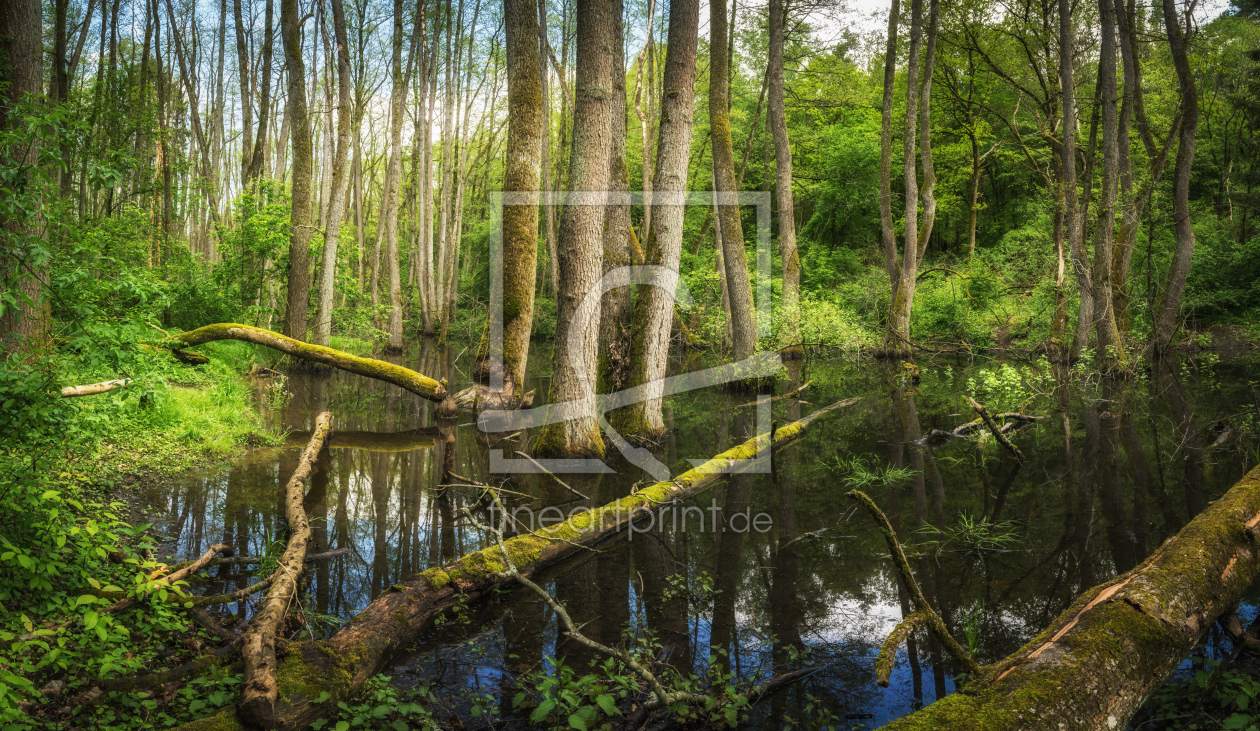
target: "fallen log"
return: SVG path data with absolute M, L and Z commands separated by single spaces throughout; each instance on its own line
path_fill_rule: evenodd
M 436 428 L 427 428 L 398 432 L 338 431 L 330 436 L 327 443 L 329 448 L 349 448 L 375 452 L 403 452 L 434 447 L 438 442 L 438 432 Z M 286 436 L 284 447 L 289 448 L 302 447 L 308 443 L 312 432 L 291 432 Z
M 131 379 L 116 379 L 98 383 L 75 386 L 68 386 L 61 389 L 61 397 L 67 398 L 98 394 L 124 387 L 131 383 Z
M 210 568 L 220 564 L 233 565 L 240 565 L 261 564 L 266 560 L 262 557 L 250 556 L 238 557 L 230 556 L 212 559 L 204 568 Z M 305 558 L 306 563 L 333 558 L 350 553 L 350 548 L 341 548 L 326 552 L 314 554 L 308 554 Z M 192 562 L 185 562 L 171 568 L 178 569 L 191 565 Z
M 890 731 L 1007 729 L 1054 730 L 1124 728 L 1128 721 L 1206 636 L 1215 621 L 1239 602 L 1260 573 L 1260 468 L 1255 468 L 1134 569 L 1083 593 L 1038 636 L 1009 657 L 987 667 L 960 691 L 885 726 Z
M 303 505 L 306 481 L 332 427 L 332 414 L 323 411 L 316 419 L 316 427 L 295 471 L 286 486 L 285 501 L 286 517 L 290 534 L 285 550 L 278 562 L 271 585 L 243 637 L 242 654 L 244 665 L 244 680 L 242 694 L 237 710 L 243 721 L 256 727 L 269 728 L 276 726 L 276 702 L 278 695 L 276 645 L 278 627 L 298 593 L 298 582 L 311 532 Z
M 189 347 L 219 340 L 233 339 L 265 346 L 292 356 L 332 366 L 350 372 L 391 383 L 431 401 L 440 403 L 448 396 L 445 386 L 437 381 L 405 367 L 384 361 L 357 356 L 328 347 L 309 344 L 268 330 L 235 323 L 220 323 L 206 326 L 170 337 L 169 341 L 161 341 L 169 346 L 173 342 Z
M 443 611 L 484 596 L 512 578 L 506 575 L 497 545 L 467 555 L 447 565 L 429 569 L 391 587 L 326 641 L 292 643 L 279 671 L 279 684 L 290 691 L 276 703 L 274 716 L 280 729 L 303 729 L 353 695 L 397 655 L 412 646 L 431 620 Z M 612 503 L 573 514 L 567 521 L 506 540 L 505 546 L 521 574 L 528 577 L 594 543 L 618 533 L 636 519 L 646 517 L 663 504 L 689 499 L 722 479 L 743 460 L 753 460 L 761 450 L 779 448 L 796 440 L 809 426 L 824 415 L 860 401 L 854 397 L 831 405 L 769 433 L 761 434 L 668 481 L 659 482 Z M 220 730 L 240 727 L 229 711 L 185 725 L 184 729 Z M 315 703 L 326 692 L 332 700 Z

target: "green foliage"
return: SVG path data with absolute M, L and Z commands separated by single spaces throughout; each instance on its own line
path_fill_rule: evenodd
M 1010 551 L 1019 541 L 1018 524 L 1011 520 L 993 523 L 984 515 L 977 516 L 965 511 L 959 513 L 954 525 L 944 528 L 939 528 L 929 525 L 920 526 L 915 532 L 928 537 L 920 540 L 919 545 L 932 548 L 936 554 L 948 550 L 955 550 L 976 557 L 986 554 Z M 957 549 L 949 548 L 956 544 Z
M 860 455 L 848 458 L 839 455 L 819 463 L 822 468 L 840 476 L 843 483 L 848 489 L 864 490 L 874 487 L 885 487 L 905 482 L 913 477 L 915 473 L 912 468 L 883 465 L 875 455 Z
M 1049 364 L 1043 356 L 1032 364 L 993 363 L 976 368 L 966 381 L 966 389 L 975 399 L 986 406 L 991 413 L 1010 411 L 1022 412 L 1037 400 L 1048 396 L 1053 392 L 1054 383 Z
M 1221 668 L 1221 660 L 1207 658 L 1191 658 L 1196 666 L 1190 676 L 1169 684 L 1156 693 L 1147 706 L 1145 724 L 1155 729 L 1194 728 L 1218 728 L 1242 731 L 1257 731 L 1260 727 L 1260 681 L 1248 674 L 1232 669 Z
M 378 675 L 366 682 L 358 698 L 351 702 L 341 701 L 336 704 L 337 712 L 313 722 L 311 727 L 317 731 L 347 731 L 351 729 L 387 729 L 391 731 L 407 731 L 411 729 L 439 729 L 443 726 L 436 721 L 430 708 L 434 700 L 433 692 L 425 685 L 403 690 L 393 687 L 390 676 Z M 332 697 L 325 693 L 314 701 L 319 704 L 328 702 Z

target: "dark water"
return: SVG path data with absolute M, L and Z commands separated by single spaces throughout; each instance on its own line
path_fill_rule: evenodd
M 748 723 L 776 729 L 790 721 L 875 726 L 950 693 L 958 667 L 922 632 L 903 648 L 889 689 L 876 687 L 872 662 L 884 637 L 909 609 L 874 523 L 844 494 L 857 484 L 873 496 L 909 546 L 919 583 L 957 637 L 987 663 L 1016 650 L 1065 608 L 1079 592 L 1133 566 L 1233 484 L 1257 459 L 1257 356 L 1192 357 L 1162 364 L 1129 381 L 1116 382 L 989 360 L 920 360 L 921 378 L 916 384 L 899 364 L 823 354 L 781 372 L 778 394 L 812 381 L 799 397 L 772 402 L 772 419 L 781 424 L 842 398 L 862 395 L 863 401 L 823 418 L 798 443 L 776 455 L 774 473 L 733 476 L 693 501 L 703 510 L 664 520 L 655 529 L 605 543 L 544 574 L 545 584 L 591 637 L 614 645 L 624 632 L 651 633 L 673 667 L 701 674 L 714 647 L 726 652 L 725 664 L 743 679 L 763 678 L 807 664 L 831 663 L 828 668 L 758 704 Z M 393 386 L 339 372 L 331 375 L 292 375 L 285 386 L 293 398 L 279 410 L 262 407 L 274 429 L 291 431 L 290 448 L 257 450 L 225 469 L 190 475 L 154 497 L 178 556 L 192 556 L 216 541 L 232 544 L 240 554 L 258 555 L 282 531 L 282 488 L 318 411 L 333 411 L 338 435 L 320 461 L 306 504 L 316 533 L 312 551 L 349 548 L 349 554 L 317 564 L 309 575 L 304 609 L 316 632 L 329 632 L 394 583 L 487 544 L 458 512 L 477 497 L 466 487 L 436 488 L 443 471 L 498 485 L 508 476 L 488 474 L 490 449 L 509 457 L 527 448 L 529 433 L 489 440 L 464 413 L 456 426 L 436 427 L 427 403 Z M 554 672 L 551 657 L 584 671 L 593 654 L 558 633 L 555 618 L 540 602 L 515 591 L 446 620 L 392 670 L 399 685 L 430 684 L 450 711 L 465 712 L 472 694 L 515 694 L 514 678 L 532 672 Z M 750 437 L 757 427 L 751 395 L 708 389 L 680 394 L 665 403 L 669 432 L 657 456 L 675 474 Z M 599 505 L 628 493 L 645 474 L 613 458 L 614 474 L 564 476 L 565 482 L 592 499 L 580 500 L 545 476 L 516 474 L 505 484 L 520 505 L 563 510 Z M 955 439 L 931 447 L 920 443 L 929 429 L 949 430 L 972 418 L 964 393 L 976 393 L 996 411 L 1015 409 L 1045 417 L 1014 435 L 1028 461 L 1022 468 L 993 440 Z M 469 355 L 435 350 L 425 343 L 397 361 L 457 385 L 468 382 Z M 548 345 L 535 343 L 531 379 L 543 399 Z M 226 572 L 203 589 L 211 593 L 245 586 L 249 577 Z M 259 404 L 268 403 L 267 382 L 257 381 Z M 710 364 L 677 362 L 678 373 Z M 220 608 L 247 617 L 245 603 Z

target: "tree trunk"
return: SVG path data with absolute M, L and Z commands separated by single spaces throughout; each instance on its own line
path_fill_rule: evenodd
M 919 193 L 916 162 L 919 92 L 919 64 L 922 33 L 922 0 L 912 0 L 912 17 L 909 41 L 903 151 L 903 174 L 905 190 L 903 249 L 899 269 L 899 278 L 892 296 L 888 337 L 886 341 L 886 351 L 891 354 L 909 356 L 913 351 L 910 338 L 910 321 L 917 270 L 918 197 Z
M 281 0 L 281 32 L 286 61 L 287 85 L 287 110 L 291 127 L 293 160 L 292 169 L 288 287 L 285 329 L 289 336 L 303 341 L 307 336 L 307 313 L 310 284 L 310 269 L 309 254 L 312 160 L 311 128 L 308 111 L 298 0 Z
M 800 267 L 796 241 L 794 200 L 792 186 L 793 162 L 786 117 L 784 79 L 784 52 L 786 15 L 783 0 L 770 0 L 769 13 L 769 104 L 767 118 L 774 138 L 776 180 L 775 195 L 778 206 L 777 220 L 782 273 L 781 318 L 779 340 L 784 345 L 779 352 L 786 358 L 797 359 L 804 357 L 804 350 L 800 343 L 800 311 L 799 307 Z
M 710 57 L 709 111 L 717 194 L 736 195 L 739 189 L 736 183 L 729 109 L 731 61 L 729 44 L 728 9 L 723 1 L 710 2 Z M 735 361 L 747 360 L 757 349 L 758 330 L 755 316 L 750 276 L 747 266 L 740 207 L 723 201 L 718 214 L 721 225 L 724 264 L 727 278 L 733 339 L 733 357 Z
M 1195 247 L 1195 237 L 1190 216 L 1189 197 L 1190 179 L 1195 151 L 1195 140 L 1199 117 L 1196 87 L 1175 1 L 1162 0 L 1163 13 L 1181 96 L 1179 112 L 1181 120 L 1178 149 L 1174 171 L 1173 206 L 1176 246 L 1172 263 L 1161 299 L 1155 315 L 1155 343 L 1158 348 L 1165 348 L 1171 345 L 1179 325 L 1180 306 Z
M 531 193 L 540 188 L 545 129 L 545 100 L 542 94 L 542 72 L 537 3 L 532 0 L 505 0 L 506 50 L 508 97 L 508 121 L 504 191 Z M 504 403 L 518 403 L 523 393 L 533 321 L 537 263 L 538 204 L 504 206 L 502 214 L 502 251 L 503 283 L 501 317 L 503 351 L 501 362 L 484 348 L 475 375 L 480 382 L 500 387 L 500 397 Z M 488 330 L 493 327 L 493 315 Z
M 352 119 L 350 61 L 346 24 L 342 0 L 331 0 L 337 54 L 336 59 L 338 86 L 336 117 L 336 140 L 334 149 L 324 239 L 324 245 L 320 275 L 318 319 L 315 330 L 315 344 L 327 346 L 330 342 L 332 318 L 334 307 L 335 279 L 340 229 L 345 210 L 347 186 L 347 161 Z
M 408 81 L 403 69 L 402 53 L 403 35 L 403 0 L 394 0 L 392 49 L 391 54 L 390 149 L 381 219 L 378 225 L 382 227 L 385 249 L 386 267 L 389 279 L 389 315 L 387 352 L 402 352 L 402 316 L 401 283 L 398 241 L 399 211 L 400 207 L 399 192 L 401 181 L 402 134 L 403 120 Z
M 577 73 L 575 84 L 573 132 L 569 172 L 570 191 L 562 213 L 558 243 L 560 285 L 557 318 L 561 332 L 557 333 L 549 401 L 559 405 L 561 421 L 543 427 L 533 447 L 536 454 L 548 456 L 603 456 L 604 448 L 596 413 L 595 382 L 597 371 L 600 297 L 597 288 L 602 272 L 602 245 L 606 188 L 609 182 L 615 109 L 615 77 L 623 72 L 617 68 L 616 26 L 620 16 L 615 13 L 613 0 L 577 0 Z
M 357 356 L 327 347 L 309 344 L 268 330 L 234 323 L 221 323 L 206 326 L 171 337 L 168 341 L 178 349 L 221 340 L 238 340 L 265 346 L 295 357 L 320 363 L 390 383 L 431 401 L 440 402 L 448 396 L 445 387 L 437 381 L 404 367 L 384 361 Z
M 1096 343 L 1102 363 L 1107 364 L 1123 360 L 1123 346 L 1116 326 L 1112 295 L 1111 271 L 1115 224 L 1115 211 L 1119 170 L 1119 152 L 1117 107 L 1118 95 L 1116 76 L 1116 14 L 1113 0 L 1099 0 L 1101 31 L 1099 74 L 1102 135 L 1102 153 L 1103 165 L 1092 275 Z
M 45 339 L 50 318 L 49 303 L 43 300 L 41 280 L 47 279 L 47 264 L 41 265 L 29 256 L 43 247 L 42 201 L 28 199 L 27 206 L 34 211 L 18 218 L 0 219 L 0 226 L 7 232 L 6 250 L 0 262 L 5 281 L 16 284 L 16 300 L 0 318 L 0 353 L 40 347 Z M 22 123 L 14 119 L 15 106 L 20 102 L 42 106 L 44 93 L 43 84 L 42 5 L 36 0 L 3 0 L 0 4 L 0 111 L 0 129 L 12 128 Z M 13 159 L 4 161 L 11 169 L 20 171 L 19 179 L 5 182 L 15 190 L 25 187 L 22 178 L 33 177 L 31 172 L 39 163 L 39 148 L 36 143 L 23 147 L 15 146 Z M 32 179 L 27 196 L 38 196 L 39 185 Z
M 1064 201 L 1064 225 L 1067 235 L 1067 245 L 1078 281 L 1080 298 L 1076 331 L 1071 347 L 1070 358 L 1077 359 L 1087 344 L 1093 313 L 1093 292 L 1083 238 L 1082 212 L 1078 208 L 1075 135 L 1078 121 L 1073 69 L 1074 43 L 1069 0 L 1059 0 L 1060 66 L 1060 87 L 1063 111 L 1063 141 L 1060 152 Z M 1087 170 L 1086 179 L 1093 175 Z
M 631 244 L 633 236 L 629 190 L 629 172 L 626 160 L 627 106 L 624 74 L 613 74 L 610 174 L 607 189 L 613 198 L 605 207 L 602 274 L 607 277 L 615 270 L 637 263 L 634 250 L 640 247 Z M 605 292 L 601 300 L 597 393 L 613 393 L 624 387 L 629 376 L 630 364 L 631 319 L 633 303 L 633 290 L 627 286 L 619 286 Z M 614 68 L 624 68 L 624 34 L 622 18 L 623 0 L 614 0 L 614 14 L 617 19 Z M 650 209 L 645 200 L 645 221 Z
M 881 234 L 884 247 L 885 261 L 893 296 L 895 298 L 900 276 L 900 265 L 896 242 L 895 226 L 891 206 L 892 126 L 897 57 L 897 38 L 900 13 L 900 0 L 891 0 L 889 15 L 884 65 L 881 124 L 880 195 Z
M 272 99 L 271 88 L 273 45 L 273 0 L 266 0 L 264 19 L 264 35 L 262 53 L 262 70 L 257 81 L 251 88 L 257 87 L 259 102 L 259 111 L 256 134 L 253 141 L 253 150 L 248 156 L 249 167 L 244 173 L 242 179 L 242 187 L 246 187 L 254 180 L 265 173 L 265 166 L 267 159 L 267 133 L 271 120 L 271 107 Z M 278 159 L 283 157 L 280 153 L 286 140 L 290 112 L 286 106 L 281 132 L 275 144 Z M 274 178 L 283 179 L 278 162 Z M 243 31 L 238 24 L 238 34 Z
M 687 181 L 687 166 L 693 123 L 699 15 L 699 0 L 674 0 L 670 9 L 663 88 L 674 91 L 662 99 L 658 143 L 658 163 L 656 171 L 653 224 L 650 228 L 643 263 L 661 267 L 664 273 L 676 276 L 680 267 Z M 656 283 L 639 285 L 632 319 L 632 358 L 627 386 L 647 385 L 646 398 L 619 411 L 615 416 L 620 432 L 658 437 L 665 432 L 662 410 L 663 379 L 666 373 L 676 282 L 667 283 L 657 276 Z

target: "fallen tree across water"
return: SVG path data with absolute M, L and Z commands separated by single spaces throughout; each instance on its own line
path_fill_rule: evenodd
M 1121 728 L 1205 637 L 1213 623 L 1238 603 L 1260 573 L 1260 466 L 1244 477 L 1222 498 L 1214 502 L 1136 568 L 1085 592 L 1041 633 L 1013 655 L 986 667 L 958 692 L 883 727 L 890 731 L 1011 729 L 1046 730 Z
M 332 414 L 324 412 L 317 417 L 314 431 L 286 488 L 285 497 L 286 518 L 290 534 L 284 551 L 272 576 L 271 585 L 243 637 L 244 682 L 238 710 L 242 719 L 255 726 L 269 728 L 276 726 L 275 706 L 279 691 L 277 681 L 277 632 L 291 604 L 296 602 L 299 590 L 298 578 L 301 572 L 311 531 L 303 505 L 305 484 L 332 428 Z
M 350 448 L 374 452 L 402 452 L 434 447 L 438 443 L 439 433 L 437 428 L 431 427 L 400 432 L 338 431 L 329 437 L 328 448 Z M 304 446 L 311 436 L 311 432 L 290 432 L 285 438 L 285 448 L 295 448 Z
M 391 383 L 431 401 L 441 403 L 448 395 L 444 384 L 405 367 L 384 361 L 357 356 L 328 347 L 309 344 L 274 332 L 251 326 L 234 323 L 220 323 L 206 326 L 172 336 L 160 344 L 178 349 L 221 340 L 238 340 L 265 346 L 295 357 L 335 367 L 346 371 Z
M 327 640 L 291 643 L 279 669 L 278 686 L 288 690 L 275 704 L 276 727 L 299 730 L 336 708 L 337 701 L 349 699 L 397 655 L 411 646 L 438 613 L 489 594 L 493 589 L 513 579 L 506 574 L 499 546 L 490 546 L 441 567 L 434 567 L 390 588 Z M 620 500 L 575 514 L 564 522 L 509 539 L 504 544 L 519 572 L 527 578 L 588 546 L 621 531 L 638 518 L 652 515 L 657 507 L 691 498 L 722 479 L 743 460 L 753 461 L 762 450 L 779 448 L 796 440 L 813 423 L 826 414 L 860 401 L 855 398 L 834 403 L 804 418 L 755 437 L 670 480 L 658 482 Z M 244 728 L 230 709 L 184 726 L 185 730 Z

